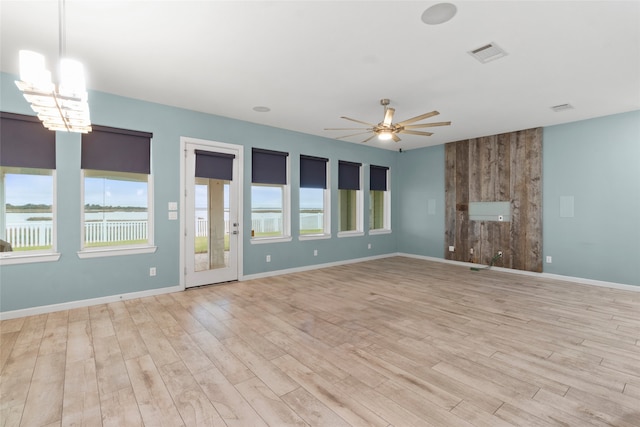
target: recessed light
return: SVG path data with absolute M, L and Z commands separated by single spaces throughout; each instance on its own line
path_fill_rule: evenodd
M 257 112 L 269 112 L 272 110 L 268 107 L 264 106 L 257 106 L 253 107 L 253 110 Z
M 439 3 L 430 7 L 424 11 L 421 18 L 424 23 L 430 25 L 438 25 L 446 22 L 452 19 L 456 15 L 457 11 L 456 6 L 450 3 Z

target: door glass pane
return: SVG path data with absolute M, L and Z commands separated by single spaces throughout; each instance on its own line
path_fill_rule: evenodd
M 227 267 L 229 258 L 229 189 L 230 181 L 202 178 L 195 178 L 195 256 L 194 271 L 201 271 Z

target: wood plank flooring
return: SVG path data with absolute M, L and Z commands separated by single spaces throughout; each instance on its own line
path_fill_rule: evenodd
M 183 292 L 2 321 L 0 325 L 0 426 L 307 426 L 627 426 L 640 426 L 640 293 L 490 271 L 473 272 L 467 268 L 407 258 L 398 257 L 238 283 L 206 287 Z

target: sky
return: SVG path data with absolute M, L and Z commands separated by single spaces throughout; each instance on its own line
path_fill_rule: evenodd
M 122 206 L 145 207 L 147 203 L 147 184 L 143 182 L 116 180 L 101 178 L 85 178 L 85 204 L 92 204 L 110 206 Z M 52 204 L 52 176 L 40 175 L 6 174 L 5 179 L 5 203 L 17 206 L 28 204 Z M 281 189 L 277 187 L 261 186 L 252 186 L 252 206 L 258 208 L 274 208 L 281 207 L 282 203 Z M 303 188 L 300 191 L 300 207 L 305 208 L 321 208 L 323 203 L 323 190 Z M 206 186 L 196 186 L 196 207 L 206 207 Z M 228 186 L 225 186 L 225 205 L 228 205 Z
M 101 178 L 85 178 L 85 204 L 95 204 L 109 206 L 120 206 L 147 207 L 147 182 L 112 180 Z M 52 176 L 45 175 L 6 174 L 5 179 L 5 203 L 17 206 L 28 204 L 39 204 L 52 205 L 52 190 L 53 180 Z

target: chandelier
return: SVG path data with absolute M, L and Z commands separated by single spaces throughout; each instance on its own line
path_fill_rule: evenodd
M 84 71 L 81 63 L 71 59 L 64 58 L 66 43 L 64 29 L 65 9 L 64 0 L 59 0 L 59 51 L 60 60 L 57 87 L 52 81 L 51 72 L 46 69 L 44 56 L 33 51 L 21 50 L 19 54 L 20 66 L 20 80 L 15 82 L 45 127 L 53 131 L 64 131 L 86 133 L 91 132 L 91 125 L 88 102 L 88 97 L 85 85 Z

